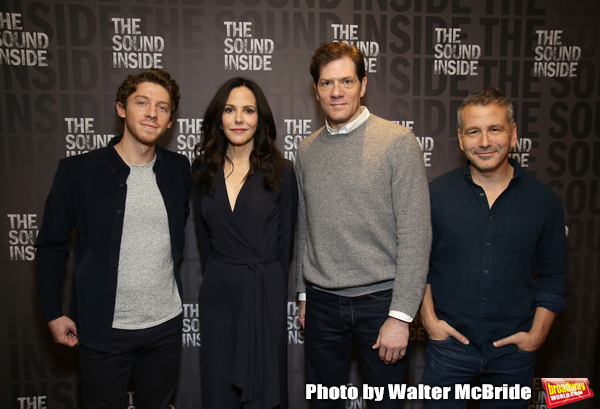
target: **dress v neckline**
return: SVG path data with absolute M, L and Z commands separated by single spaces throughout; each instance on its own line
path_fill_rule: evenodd
M 224 175 L 225 194 L 229 205 L 228 207 L 231 212 L 231 213 L 235 213 L 236 208 L 238 204 L 240 197 L 240 196 L 246 185 L 247 179 L 247 178 L 244 180 L 235 198 L 235 200 L 233 203 L 233 207 L 229 196 L 229 192 L 227 188 L 227 183 L 226 178 Z
M 262 172 L 257 172 L 251 176 L 246 178 L 239 191 L 233 208 L 232 208 L 226 184 L 224 171 L 220 171 L 216 176 L 214 182 L 219 184 L 222 188 L 216 188 L 215 197 L 220 204 L 221 211 L 228 217 L 233 217 L 233 220 L 241 212 L 249 198 L 258 186 L 261 186 Z

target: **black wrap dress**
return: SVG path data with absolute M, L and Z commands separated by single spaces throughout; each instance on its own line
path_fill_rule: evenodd
M 201 260 L 204 272 L 199 295 L 199 309 L 201 340 L 200 355 L 202 407 L 207 409 L 220 408 L 287 408 L 287 343 L 286 332 L 288 273 L 294 238 L 298 195 L 296 179 L 291 162 L 287 161 L 281 187 L 275 191 L 265 189 L 261 170 L 246 180 L 239 193 L 233 211 L 228 198 L 223 171 L 218 172 L 213 182 L 214 195 L 200 193 L 198 187 L 194 187 L 194 210 Z

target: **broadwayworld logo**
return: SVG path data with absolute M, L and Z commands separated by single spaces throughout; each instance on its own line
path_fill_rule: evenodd
M 562 405 L 589 398 L 594 396 L 592 391 L 589 386 L 589 382 L 587 378 L 542 378 L 542 383 L 546 393 L 546 403 L 548 408 L 553 408 Z

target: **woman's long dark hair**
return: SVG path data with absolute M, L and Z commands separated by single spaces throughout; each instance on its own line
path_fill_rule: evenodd
M 222 84 L 210 102 L 205 112 L 201 129 L 202 135 L 201 140 L 195 147 L 196 158 L 192 166 L 193 177 L 201 192 L 210 194 L 214 193 L 213 181 L 217 172 L 223 169 L 226 160 L 230 160 L 226 155 L 229 143 L 222 128 L 222 115 L 230 92 L 235 88 L 244 86 L 251 90 L 256 98 L 258 117 L 258 126 L 254 135 L 254 145 L 250 155 L 250 167 L 246 179 L 261 169 L 264 173 L 263 184 L 267 190 L 276 190 L 281 184 L 285 163 L 282 155 L 275 145 L 276 133 L 276 128 L 271 109 L 262 90 L 254 81 L 240 77 L 235 77 Z

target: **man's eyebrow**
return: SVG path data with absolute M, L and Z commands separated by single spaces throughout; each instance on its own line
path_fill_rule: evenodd
M 146 100 L 150 100 L 150 97 L 143 95 L 135 95 L 134 98 L 142 98 Z M 165 104 L 170 106 L 171 104 L 169 102 L 160 100 L 156 103 L 161 104 Z

